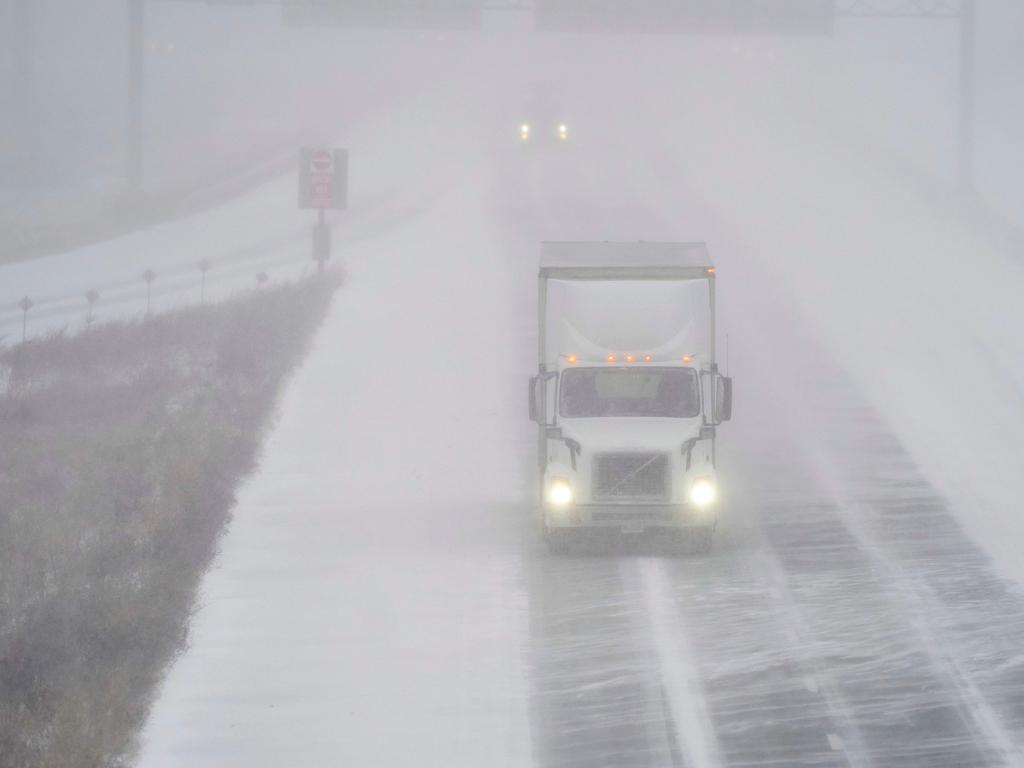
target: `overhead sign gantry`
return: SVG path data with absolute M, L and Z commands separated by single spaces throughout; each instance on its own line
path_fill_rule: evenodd
M 535 29 L 546 32 L 614 33 L 645 33 L 685 35 L 827 35 L 832 32 L 835 15 L 835 0 L 534 0 Z
M 282 7 L 282 22 L 291 26 L 331 26 L 357 28 L 411 29 L 437 29 L 472 30 L 481 27 L 485 0 L 279 0 Z

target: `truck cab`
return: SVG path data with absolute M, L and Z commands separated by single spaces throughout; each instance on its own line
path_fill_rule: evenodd
M 581 529 L 609 529 L 626 534 L 652 532 L 666 537 L 681 533 L 701 550 L 708 550 L 719 515 L 715 449 L 718 426 L 731 417 L 732 381 L 719 374 L 714 358 L 714 270 L 701 244 L 545 243 L 540 272 L 540 361 L 538 374 L 530 380 L 530 416 L 538 425 L 538 487 L 545 535 L 553 550 L 562 551 Z

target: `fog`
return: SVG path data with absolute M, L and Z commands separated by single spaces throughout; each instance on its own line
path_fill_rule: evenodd
M 232 515 L 197 593 L 182 652 L 140 685 L 148 697 L 117 754 L 85 758 L 74 740 L 64 745 L 65 764 L 162 766 L 323 765 L 439 766 L 1024 765 L 1024 592 L 1021 450 L 1024 445 L 1024 90 L 1024 6 L 1012 0 L 783 3 L 737 35 L 728 12 L 702 31 L 670 14 L 644 21 L 656 34 L 625 34 L 644 4 L 628 5 L 606 25 L 598 2 L 565 23 L 588 32 L 534 30 L 552 3 L 489 4 L 478 19 L 397 24 L 381 5 L 101 0 L 0 0 L 0 344 L 90 333 L 91 326 L 216 304 L 317 273 L 311 250 L 316 212 L 298 208 L 299 148 L 315 145 L 348 149 L 348 207 L 324 214 L 342 283 L 308 353 L 278 397 L 256 468 L 236 487 Z M 664 425 L 548 423 L 540 433 L 527 414 L 526 380 L 538 373 L 538 342 L 550 346 L 540 372 L 663 354 L 735 382 L 732 420 L 670 429 L 673 462 L 708 462 L 719 498 L 711 550 L 665 547 L 669 534 L 636 538 L 626 524 L 609 540 L 549 552 L 553 469 L 587 478 L 592 455 L 642 444 L 644 428 L 664 439 Z M 537 282 L 542 241 L 706 242 L 716 301 L 693 285 L 553 282 L 550 295 Z M 133 92 L 131 8 L 144 7 L 138 87 Z M 966 55 L 958 15 L 975 13 Z M 809 9 L 812 21 L 794 33 L 792 7 Z

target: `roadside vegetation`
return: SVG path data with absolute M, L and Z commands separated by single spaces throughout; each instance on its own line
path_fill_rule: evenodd
M 74 337 L 54 336 L 0 352 L 0 767 L 13 768 L 117 766 L 126 762 L 165 667 L 183 647 L 198 582 L 211 560 L 230 515 L 239 482 L 255 468 L 262 439 L 284 381 L 302 358 L 339 282 L 329 276 L 271 288 L 215 306 L 184 310 L 139 321 L 105 324 Z

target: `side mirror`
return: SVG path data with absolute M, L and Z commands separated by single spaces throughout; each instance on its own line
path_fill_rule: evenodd
M 548 386 L 551 381 L 557 379 L 557 373 L 547 372 L 531 378 L 529 384 L 529 414 L 531 420 L 543 426 L 554 426 L 552 417 L 555 412 L 556 404 L 554 400 L 557 388 L 553 386 Z
M 715 411 L 716 409 L 715 418 L 716 423 L 721 423 L 730 420 L 732 415 L 732 398 L 733 390 L 731 377 L 716 376 Z

